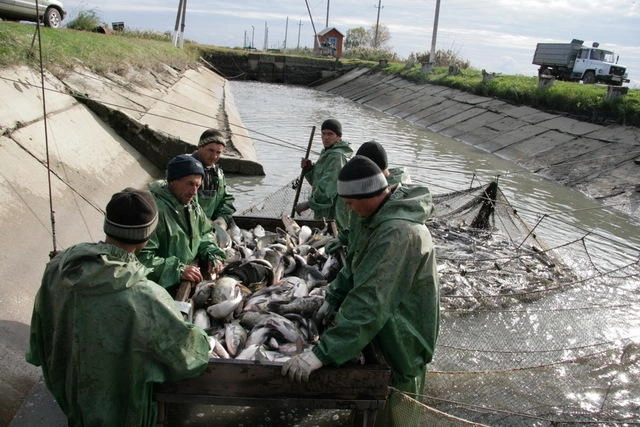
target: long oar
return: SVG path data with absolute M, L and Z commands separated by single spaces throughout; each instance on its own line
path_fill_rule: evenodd
M 304 177 L 304 169 L 302 169 L 299 178 L 295 196 L 291 213 L 291 218 L 294 218 L 295 214 L 295 208 L 297 204 L 300 194 L 303 183 Z M 316 126 L 313 126 L 311 132 L 306 152 L 305 159 L 309 157 L 312 144 Z

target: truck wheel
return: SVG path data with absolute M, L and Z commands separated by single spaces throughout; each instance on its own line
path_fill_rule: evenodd
M 596 82 L 595 74 L 594 71 L 586 71 L 583 77 L 583 83 L 586 84 L 595 84 Z

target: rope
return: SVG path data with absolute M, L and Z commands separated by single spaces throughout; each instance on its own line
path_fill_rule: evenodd
M 49 146 L 48 135 L 48 125 L 46 103 L 46 93 L 44 85 L 45 80 L 44 71 L 40 25 L 39 19 L 36 19 L 36 23 L 34 37 L 32 40 L 32 47 L 37 34 L 39 57 L 39 65 L 41 84 L 43 117 L 45 148 L 47 173 L 49 208 L 51 228 L 52 246 L 52 250 L 50 253 L 50 258 L 57 253 L 56 227 L 55 222 L 55 212 L 53 207 L 52 184 L 51 178 L 52 172 L 50 166 Z M 38 0 L 35 1 L 35 10 L 36 16 L 38 16 L 39 4 Z

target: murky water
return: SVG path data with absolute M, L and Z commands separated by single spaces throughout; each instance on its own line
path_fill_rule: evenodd
M 351 143 L 355 152 L 361 143 L 374 139 L 382 143 L 387 151 L 390 167 L 399 166 L 407 167 L 414 182 L 427 185 L 434 195 L 468 188 L 472 184 L 485 183 L 497 177 L 503 191 L 522 217 L 530 224 L 536 224 L 544 216 L 538 227 L 538 232 L 551 244 L 557 244 L 588 233 L 595 237 L 591 242 L 596 262 L 607 265 L 616 259 L 622 262 L 637 258 L 640 247 L 640 221 L 601 204 L 580 193 L 530 173 L 513 163 L 465 144 L 414 126 L 410 123 L 363 106 L 344 98 L 305 88 L 250 82 L 231 82 L 231 88 L 244 125 L 254 139 L 259 160 L 264 166 L 266 177 L 230 177 L 229 184 L 237 198 L 237 207 L 242 210 L 283 186 L 299 175 L 299 161 L 304 155 L 313 125 L 317 126 L 310 158 L 316 158 L 322 148 L 319 125 L 327 118 L 333 117 L 341 121 L 343 128 L 343 138 Z

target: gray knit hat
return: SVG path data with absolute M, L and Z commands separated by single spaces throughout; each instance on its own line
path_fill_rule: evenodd
M 388 166 L 387 160 L 387 156 L 386 152 L 380 143 L 372 140 L 364 143 L 360 146 L 355 155 L 361 155 L 366 157 L 372 160 L 380 169 L 384 171 Z
M 123 242 L 136 244 L 148 240 L 150 236 L 156 228 L 158 220 L 158 214 L 156 202 L 150 192 L 137 190 L 129 187 L 113 195 L 106 208 L 106 214 L 103 229 L 106 235 Z
M 188 175 L 200 175 L 204 177 L 204 168 L 200 161 L 190 155 L 184 154 L 183 155 L 179 155 L 170 160 L 167 166 L 167 181 L 170 181 L 181 178 Z
M 321 126 L 321 130 L 328 129 L 332 131 L 337 135 L 341 137 L 342 135 L 342 129 L 341 124 L 338 120 L 334 119 L 328 119 L 323 122 Z
M 347 162 L 340 172 L 338 177 L 337 188 L 338 196 L 347 198 L 360 199 L 373 197 L 383 192 L 388 186 L 387 180 L 378 166 L 371 160 L 365 156 L 356 155 Z
M 226 146 L 226 142 L 223 133 L 215 129 L 211 128 L 206 130 L 201 134 L 198 145 L 200 147 L 205 146 L 211 143 L 222 144 L 220 145 Z

